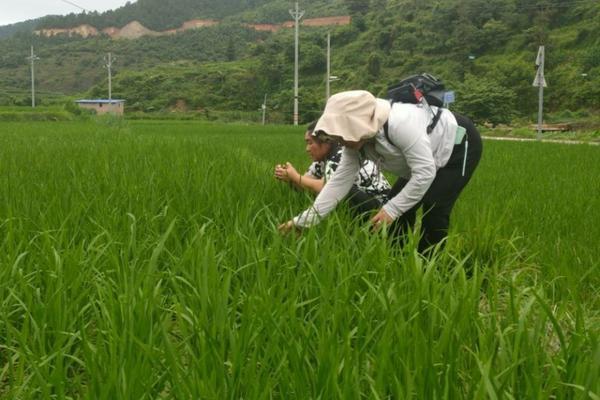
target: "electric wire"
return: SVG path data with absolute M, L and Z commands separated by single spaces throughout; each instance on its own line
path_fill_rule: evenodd
M 81 6 L 71 1 L 67 0 L 59 0 L 65 3 L 73 6 L 80 9 L 85 12 L 88 12 L 88 10 Z

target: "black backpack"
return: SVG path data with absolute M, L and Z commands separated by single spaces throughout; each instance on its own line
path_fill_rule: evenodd
M 438 107 L 437 113 L 435 113 L 431 123 L 427 128 L 427 133 L 430 134 L 437 124 L 441 116 L 444 103 L 445 86 L 441 80 L 430 74 L 426 73 L 418 75 L 414 75 L 404 79 L 397 84 L 389 87 L 387 94 L 387 98 L 392 104 L 396 102 L 409 103 L 415 104 L 424 103 Z M 385 134 L 389 142 L 388 129 L 388 125 L 386 121 L 384 128 Z
M 397 84 L 389 87 L 387 94 L 387 98 L 393 102 L 398 102 L 418 104 L 420 101 L 419 93 L 423 95 L 429 104 L 441 108 L 444 104 L 444 100 L 445 86 L 441 80 L 428 73 L 424 73 L 419 75 L 414 75 L 404 79 Z

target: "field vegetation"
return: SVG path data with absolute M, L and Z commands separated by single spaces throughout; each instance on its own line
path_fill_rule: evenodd
M 296 237 L 280 237 L 276 225 L 310 204 L 310 199 L 272 179 L 272 165 L 288 160 L 297 165 L 307 164 L 301 129 L 281 126 L 227 125 L 205 122 L 90 119 L 86 121 L 0 123 L 0 394 L 1 398 L 177 399 L 198 398 L 292 399 L 329 398 L 599 399 L 600 391 L 600 324 L 599 305 L 600 170 L 598 146 L 486 142 L 481 166 L 458 203 L 447 248 L 426 260 L 416 253 L 414 237 L 402 250 L 389 246 L 385 231 L 377 235 L 352 220 L 344 206 L 319 226 Z

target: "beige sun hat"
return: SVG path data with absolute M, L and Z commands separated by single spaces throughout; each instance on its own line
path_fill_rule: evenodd
M 322 115 L 319 119 L 315 128 L 314 132 L 323 132 L 328 135 L 340 137 L 346 141 L 358 142 L 360 140 L 373 137 L 385 123 L 388 119 L 391 108 L 390 103 L 385 100 L 376 98 L 369 92 L 362 90 L 356 90 L 337 93 L 329 98 Z

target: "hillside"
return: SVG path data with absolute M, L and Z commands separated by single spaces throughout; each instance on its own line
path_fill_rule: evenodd
M 93 26 L 87 24 L 66 28 L 43 28 L 34 30 L 34 34 L 44 37 L 67 36 L 69 37 L 78 36 L 85 38 L 101 36 L 105 35 L 113 39 L 138 39 L 145 36 L 166 36 L 192 30 L 221 25 L 222 21 L 211 19 L 194 19 L 183 22 L 181 26 L 175 29 L 170 29 L 162 31 L 154 31 L 147 28 L 137 21 L 132 21 L 121 28 L 113 26 L 100 30 Z M 333 17 L 306 18 L 301 21 L 301 25 L 309 27 L 322 26 L 345 26 L 351 23 L 351 16 L 331 16 Z M 282 29 L 290 29 L 294 27 L 294 21 L 286 21 L 281 23 L 242 23 L 243 26 L 259 31 L 277 32 Z
M 17 33 L 22 32 L 28 33 L 34 31 L 39 24 L 41 22 L 35 18 L 34 20 L 30 20 L 13 24 L 2 26 L 0 26 L 0 39 L 7 38 L 12 36 Z
M 386 86 L 409 74 L 427 71 L 442 77 L 450 88 L 457 92 L 457 102 L 452 108 L 471 114 L 480 121 L 499 123 L 518 118 L 531 119 L 537 109 L 537 90 L 531 86 L 535 73 L 535 58 L 540 42 L 546 45 L 546 76 L 549 86 L 545 93 L 545 110 L 574 117 L 597 113 L 600 107 L 600 4 L 595 0 L 499 0 L 492 3 L 482 0 L 450 0 L 434 5 L 425 5 L 415 0 L 329 1 L 300 2 L 307 11 L 305 18 L 351 13 L 353 25 L 337 27 L 302 27 L 300 44 L 301 114 L 304 121 L 313 118 L 322 107 L 325 94 L 326 31 L 332 34 L 332 73 L 340 79 L 332 83 L 332 91 L 362 88 L 384 95 Z M 134 17 L 150 29 L 171 29 L 192 18 L 219 18 L 220 24 L 166 36 L 114 41 L 104 36 L 88 38 L 58 36 L 47 38 L 21 34 L 0 41 L 0 87 L 5 89 L 0 96 L 0 104 L 28 104 L 28 86 L 29 70 L 25 60 L 33 43 L 40 58 L 36 73 L 39 91 L 74 96 L 102 96 L 106 91 L 106 71 L 102 68 L 103 56 L 109 51 L 116 55 L 113 93 L 128 100 L 129 110 L 154 111 L 176 109 L 257 111 L 267 93 L 269 108 L 289 117 L 292 107 L 293 69 L 293 34 L 291 30 L 264 32 L 248 28 L 247 23 L 280 23 L 290 19 L 286 14 L 291 3 L 276 1 L 219 1 L 186 0 L 175 1 L 172 8 L 186 15 L 167 13 L 159 18 L 164 8 L 155 1 L 141 1 L 106 14 L 71 16 L 56 20 L 53 26 L 48 18 L 36 27 L 71 27 L 90 22 L 94 27 L 123 26 Z
M 173 0 L 168 1 L 160 0 L 138 0 L 115 10 L 102 13 L 72 14 L 65 17 L 47 17 L 40 20 L 37 28 L 67 28 L 87 24 L 102 29 L 114 26 L 121 27 L 133 21 L 138 21 L 143 25 L 151 30 L 160 31 L 179 28 L 185 21 L 192 19 L 215 19 L 220 20 L 228 18 L 237 22 L 266 23 L 279 23 L 289 19 L 288 11 L 290 7 L 290 1 L 274 0 Z M 340 0 L 306 0 L 302 2 L 303 7 L 310 9 L 306 15 L 307 19 L 315 16 L 334 15 L 339 14 Z

